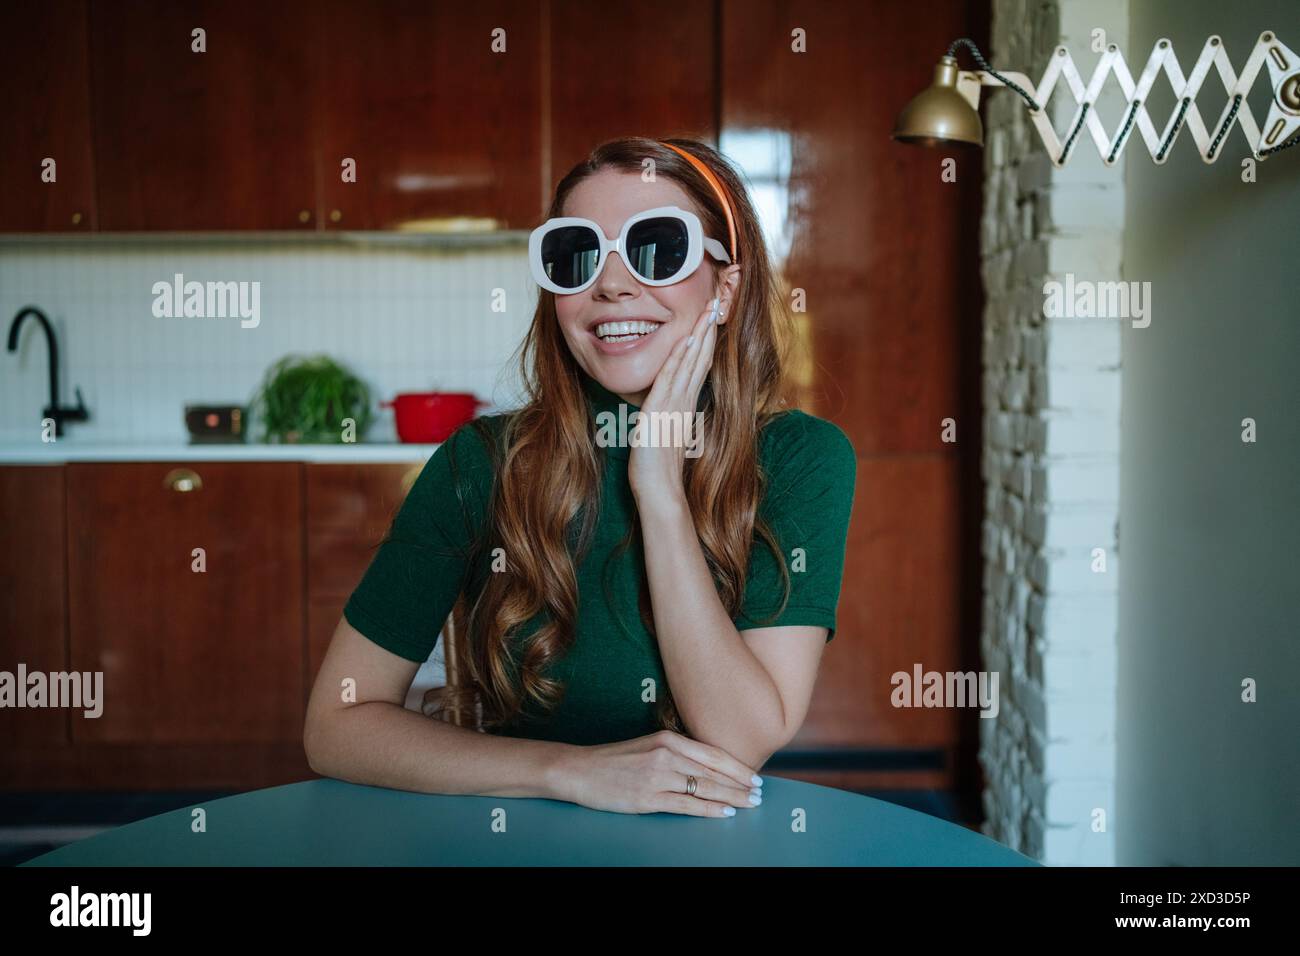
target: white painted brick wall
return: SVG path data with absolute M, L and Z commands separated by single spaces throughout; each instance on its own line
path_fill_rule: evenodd
M 1113 829 L 1115 737 L 1121 319 L 1044 316 L 1044 282 L 1120 280 L 1124 200 L 1121 171 L 1105 169 L 1088 139 L 1063 170 L 1053 167 L 1016 93 L 986 88 L 985 206 L 981 228 L 981 269 L 986 295 L 983 336 L 984 445 L 981 460 L 986 489 L 981 545 L 985 562 L 981 644 L 986 669 L 1000 672 L 1000 710 L 996 719 L 980 720 L 980 760 L 985 772 L 985 833 L 1049 864 L 1108 865 L 1114 861 Z M 1106 29 L 1106 40 L 1125 48 L 1128 0 L 994 0 L 991 65 L 1039 77 L 1058 43 L 1066 43 L 1086 82 L 1098 57 L 1089 48 L 1093 28 Z M 1063 139 L 1076 104 L 1061 83 L 1048 108 Z M 1118 114 L 1112 91 L 1100 100 L 1104 118 Z M 1105 813 L 1105 832 L 1094 831 L 1095 812 Z M 1097 548 L 1104 551 L 1105 571 L 1093 569 Z

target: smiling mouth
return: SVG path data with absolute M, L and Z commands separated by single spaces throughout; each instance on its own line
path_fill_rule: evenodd
M 610 344 L 633 341 L 652 334 L 664 323 L 637 320 L 635 321 L 624 321 L 604 322 L 599 324 L 592 330 L 593 334 L 604 342 Z

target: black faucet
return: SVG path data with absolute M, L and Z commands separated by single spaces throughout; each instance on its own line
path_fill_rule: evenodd
M 54 420 L 56 437 L 63 436 L 63 421 L 88 421 L 89 414 L 84 404 L 80 389 L 76 388 L 77 404 L 75 408 L 59 406 L 58 374 L 58 355 L 57 344 L 53 329 L 46 315 L 34 306 L 27 306 L 20 310 L 14 318 L 9 329 L 7 350 L 12 353 L 17 351 L 19 331 L 24 321 L 30 314 L 38 320 L 45 331 L 49 361 L 50 405 L 43 410 L 43 417 Z

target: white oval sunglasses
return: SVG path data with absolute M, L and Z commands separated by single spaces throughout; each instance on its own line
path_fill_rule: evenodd
M 704 236 L 701 222 L 694 213 L 674 206 L 664 206 L 636 213 L 624 223 L 617 239 L 608 239 L 598 223 L 578 216 L 552 218 L 532 231 L 529 240 L 529 258 L 532 275 L 540 287 L 557 294 L 574 294 L 589 288 L 600 275 L 611 250 L 619 255 L 631 273 L 642 283 L 651 286 L 665 286 L 688 278 L 700 265 L 705 251 L 721 262 L 732 262 L 719 240 Z

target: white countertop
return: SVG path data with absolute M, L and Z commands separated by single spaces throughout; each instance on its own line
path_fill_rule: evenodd
M 370 443 L 332 444 L 191 444 L 179 442 L 81 442 L 66 438 L 54 442 L 10 443 L 0 444 L 0 464 L 43 464 L 54 465 L 70 462 L 200 461 L 299 461 L 318 463 L 393 463 L 426 461 L 439 445 L 433 444 Z

